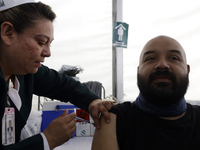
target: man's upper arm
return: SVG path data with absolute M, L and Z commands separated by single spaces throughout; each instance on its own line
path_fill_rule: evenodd
M 108 125 L 105 121 L 105 120 L 101 115 L 100 124 L 101 122 L 101 127 L 98 131 L 96 128 L 95 133 L 93 138 L 92 149 L 93 150 L 119 150 L 117 139 L 116 132 L 116 115 L 112 113 L 110 113 L 110 122 Z

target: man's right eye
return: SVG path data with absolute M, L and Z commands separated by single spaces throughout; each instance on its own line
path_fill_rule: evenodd
M 145 59 L 145 62 L 155 60 L 155 57 L 149 57 Z

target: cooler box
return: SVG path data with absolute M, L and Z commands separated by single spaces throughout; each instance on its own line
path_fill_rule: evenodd
M 48 102 L 44 102 L 43 105 L 42 112 L 42 116 L 41 131 L 43 132 L 46 128 L 51 122 L 52 121 L 56 118 L 60 116 L 64 111 L 66 109 L 68 109 L 69 114 L 73 112 L 75 112 L 77 107 L 73 105 L 70 103 L 61 102 L 55 101 L 50 101 Z M 72 137 L 74 137 L 76 133 L 76 131 L 74 132 Z

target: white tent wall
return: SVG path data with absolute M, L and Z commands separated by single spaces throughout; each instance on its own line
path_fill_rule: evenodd
M 52 57 L 46 59 L 44 65 L 54 69 L 59 70 L 63 64 L 75 66 L 81 66 L 84 70 L 83 72 L 77 75 L 80 79 L 81 82 L 94 81 L 98 81 L 102 83 L 106 90 L 106 96 L 112 95 L 112 0 L 42 0 L 40 1 L 49 5 L 50 5 L 57 15 L 54 25 L 55 29 L 54 40 L 51 46 Z M 170 0 L 166 1 L 154 0 L 142 0 L 138 1 L 132 0 L 123 0 L 123 21 L 129 24 L 128 48 L 123 49 L 123 61 L 124 101 L 133 101 L 138 95 L 139 91 L 137 87 L 137 67 L 138 65 L 140 52 L 146 42 L 153 37 L 160 35 L 168 35 L 178 40 L 182 45 L 186 51 L 188 63 L 191 69 L 189 77 L 190 79 L 190 84 L 186 95 L 186 99 L 195 100 L 199 100 L 200 94 L 200 89 L 199 85 L 200 81 L 200 67 L 199 63 L 200 53 L 199 54 L 200 46 L 200 20 L 200 2 L 197 0 Z M 34 96 L 33 108 L 37 108 L 37 97 Z
M 190 66 L 190 70 L 189 79 L 190 81 L 188 90 L 185 96 L 187 100 L 200 100 L 200 89 L 199 85 L 200 81 L 199 74 L 200 76 L 200 67 L 199 63 L 200 53 L 200 19 L 200 2 L 197 0 L 170 0 L 166 1 L 154 0 L 142 0 L 138 1 L 132 0 L 124 0 L 123 2 L 124 8 L 123 21 L 129 23 L 129 35 L 128 48 L 124 50 L 124 94 L 126 95 L 123 100 L 135 100 L 135 97 L 138 96 L 137 81 L 136 82 L 137 74 L 137 67 L 139 62 L 139 58 L 140 52 L 146 42 L 150 39 L 156 36 L 161 35 L 167 35 L 172 37 L 178 40 L 181 44 L 185 50 L 187 57 L 187 61 Z
M 54 40 L 51 45 L 51 50 L 52 54 L 50 58 L 46 58 L 44 65 L 45 65 L 56 70 L 59 70 L 63 64 L 67 65 L 78 66 L 82 67 L 84 71 L 78 75 L 80 82 L 95 81 L 101 82 L 104 87 L 106 91 L 106 96 L 112 95 L 112 1 L 108 0 L 99 1 L 95 0 L 41 0 L 41 2 L 45 3 L 51 6 L 55 13 L 56 13 L 57 17 L 54 23 Z M 33 107 L 37 109 L 37 98 L 38 97 L 34 96 L 34 100 Z

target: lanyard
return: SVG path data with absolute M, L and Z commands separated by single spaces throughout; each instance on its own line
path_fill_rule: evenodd
M 15 109 L 12 107 L 11 106 L 8 94 L 7 95 L 7 107 L 5 109 L 4 115 L 2 119 L 2 144 L 5 145 L 9 145 L 15 143 Z M 9 79 L 8 88 L 8 92 L 12 87 L 13 89 L 13 82 L 12 84 L 11 79 Z
M 8 84 L 8 91 L 12 88 L 14 87 L 12 82 L 10 78 Z M 11 107 L 11 106 L 8 94 L 7 95 L 7 106 L 10 107 Z

